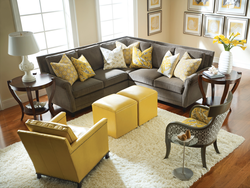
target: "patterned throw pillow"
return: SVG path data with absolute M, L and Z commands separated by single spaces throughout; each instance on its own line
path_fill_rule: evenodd
M 158 72 L 159 72 L 168 77 L 171 78 L 173 75 L 174 70 L 178 62 L 179 58 L 179 53 L 173 56 L 170 51 L 167 51 L 167 52 L 164 57 L 162 61 L 162 63 L 159 69 L 158 68 Z
M 121 46 L 111 50 L 113 51 L 100 47 L 100 48 L 104 57 L 104 70 L 108 69 L 119 68 L 127 68 L 123 55 L 122 48 Z
M 92 68 L 86 58 L 82 55 L 81 54 L 80 58 L 76 59 L 72 57 L 71 56 L 71 60 L 77 71 L 79 77 L 81 81 L 84 81 L 91 77 L 95 76 L 95 74 Z
M 182 123 L 195 127 L 203 127 L 207 125 L 207 124 L 201 121 L 191 118 L 187 118 L 183 121 L 182 122 Z
M 184 82 L 187 77 L 196 72 L 200 65 L 202 60 L 201 58 L 197 59 L 192 59 L 187 52 L 185 52 L 179 63 L 177 65 L 174 71 L 174 76 L 180 78 Z
M 37 132 L 41 133 L 50 134 L 67 138 L 67 140 L 71 143 L 72 143 L 78 139 L 70 127 L 67 125 L 62 124 L 58 123 L 50 122 L 46 122 L 35 120 L 28 119 L 25 123 L 28 129 L 33 132 Z
M 124 57 L 125 61 L 126 64 L 129 65 L 131 64 L 133 51 L 133 47 L 139 48 L 139 46 L 140 42 L 136 42 L 129 45 L 128 47 L 124 44 L 118 41 L 116 41 L 116 47 L 122 46 L 123 52 Z
M 133 47 L 133 50 L 132 61 L 130 65 L 130 68 L 144 68 L 151 69 L 152 67 L 152 53 L 153 47 L 151 47 L 147 49 L 142 52 L 137 48 L 135 47 Z
M 55 72 L 56 76 L 65 80 L 68 81 L 71 85 L 78 79 L 78 75 L 76 70 L 75 69 L 75 68 L 70 60 L 66 55 L 67 54 L 63 54 L 63 55 L 59 63 L 50 62 L 52 63 L 50 63 L 54 72 Z

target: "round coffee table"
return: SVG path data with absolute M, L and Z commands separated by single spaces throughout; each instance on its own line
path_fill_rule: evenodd
M 32 82 L 22 82 L 22 76 L 17 77 L 11 80 L 7 81 L 9 89 L 12 95 L 18 103 L 21 109 L 22 113 L 21 121 L 22 119 L 23 121 L 24 114 L 31 115 L 33 115 L 35 120 L 36 119 L 36 115 L 38 115 L 48 112 L 46 111 L 50 111 L 53 117 L 55 114 L 54 109 L 52 104 L 52 100 L 54 95 L 55 89 L 55 82 L 53 77 L 52 77 L 48 74 L 37 74 L 39 75 L 34 75 L 36 79 L 36 81 Z M 52 92 L 49 98 L 48 104 L 47 104 L 43 107 L 39 108 L 35 108 L 33 99 L 32 95 L 32 91 L 35 91 L 36 97 L 37 102 L 39 102 L 39 90 L 49 87 L 50 86 L 52 86 Z M 15 91 L 22 91 L 27 92 L 27 94 L 31 109 L 26 106 L 24 106 Z
M 221 78 L 210 78 L 201 73 L 199 74 L 198 79 L 199 87 L 202 94 L 203 101 L 202 102 L 203 105 L 216 105 L 223 104 L 225 101 L 226 96 L 227 96 L 230 84 L 234 84 L 234 85 L 231 91 L 232 91 L 233 94 L 236 90 L 240 82 L 242 74 L 243 73 L 239 72 L 232 70 L 233 71 L 229 74 L 228 74 Z M 224 85 L 224 89 L 222 97 L 217 96 L 216 98 L 214 95 L 214 86 L 215 84 Z M 206 82 L 211 84 L 211 97 L 207 98 L 203 88 L 202 81 Z
M 184 167 L 185 155 L 185 146 L 191 146 L 195 145 L 198 141 L 198 138 L 194 138 L 187 142 L 179 140 L 177 137 L 177 135 L 173 135 L 171 139 L 173 143 L 184 146 L 183 149 L 183 166 L 175 169 L 173 171 L 173 175 L 177 178 L 183 181 L 188 181 L 193 175 L 193 171 L 191 169 Z

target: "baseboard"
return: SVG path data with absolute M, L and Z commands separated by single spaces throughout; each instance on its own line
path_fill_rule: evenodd
M 11 107 L 18 105 L 17 101 L 12 97 L 8 99 L 7 99 L 3 101 L 2 102 L 2 106 L 1 104 L 2 110 L 4 110 Z M 22 102 L 23 103 L 28 101 L 27 93 L 22 92 L 24 93 L 20 95 L 18 95 L 20 99 Z M 39 96 L 42 96 L 47 95 L 46 90 L 47 89 L 41 89 L 43 90 L 39 90 Z M 33 98 L 35 95 L 33 92 L 32 94 Z
M 250 64 L 248 63 L 244 63 L 240 61 L 235 61 L 234 59 L 233 64 L 233 66 L 236 67 L 248 69 L 250 69 Z M 213 62 L 216 63 L 220 62 L 219 61 L 219 57 L 214 57 L 214 58 Z

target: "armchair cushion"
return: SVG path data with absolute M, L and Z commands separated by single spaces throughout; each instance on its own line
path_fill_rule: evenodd
M 203 127 L 207 125 L 207 124 L 203 122 L 193 118 L 188 118 L 183 121 L 182 122 L 182 123 L 195 127 Z
M 28 119 L 26 122 L 26 125 L 29 130 L 33 132 L 37 132 L 41 133 L 50 134 L 58 136 L 64 137 L 68 140 L 70 144 L 77 140 L 77 138 L 73 131 L 72 130 L 69 126 L 58 123 L 52 122 L 46 122 L 35 120 Z
M 209 109 L 210 108 L 206 109 L 201 107 L 196 106 L 198 107 L 193 108 L 192 112 L 191 113 L 191 118 L 193 118 L 202 122 L 206 124 L 208 124 L 212 118 L 213 117 L 208 117 Z

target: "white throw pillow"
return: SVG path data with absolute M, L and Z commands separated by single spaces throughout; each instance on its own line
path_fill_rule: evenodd
M 179 53 L 173 56 L 170 51 L 167 51 L 167 52 L 164 57 L 162 61 L 162 63 L 159 69 L 158 68 L 158 72 L 159 72 L 166 76 L 170 78 L 173 76 L 174 70 L 179 60 Z
M 100 47 L 100 48 L 104 58 L 104 70 L 108 69 L 119 68 L 127 68 L 124 58 L 122 48 L 121 46 L 120 46 L 116 48 L 112 50 L 113 51 Z

